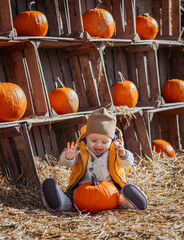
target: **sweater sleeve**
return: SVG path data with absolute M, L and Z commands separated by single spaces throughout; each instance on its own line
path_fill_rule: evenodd
M 63 151 L 59 158 L 59 163 L 67 167 L 67 168 L 71 168 L 75 165 L 78 160 L 78 156 L 70 160 L 66 159 L 65 155 L 65 151 Z
M 132 153 L 130 151 L 126 150 L 125 149 L 126 155 L 122 157 L 121 158 L 118 154 L 118 158 L 117 158 L 119 166 L 122 168 L 127 168 L 132 166 L 134 162 L 134 157 Z

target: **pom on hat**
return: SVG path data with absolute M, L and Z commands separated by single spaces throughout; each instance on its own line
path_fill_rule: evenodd
M 101 108 L 97 110 L 96 110 L 92 113 L 88 119 L 87 124 L 86 132 L 86 136 L 92 133 L 102 134 L 108 136 L 113 139 L 115 134 L 116 124 L 116 116 L 111 112 L 105 108 Z

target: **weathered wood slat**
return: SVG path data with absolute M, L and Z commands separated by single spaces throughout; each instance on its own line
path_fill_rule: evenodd
M 126 23 L 127 21 L 126 30 L 126 34 L 134 36 L 135 32 L 136 34 L 135 25 L 135 0 L 129 0 L 127 1 L 128 0 L 124 1 L 126 14 Z
M 119 48 L 119 60 L 121 68 L 121 72 L 122 72 L 125 79 L 128 80 L 128 68 L 126 55 L 123 49 L 124 48 Z
M 162 34 L 163 38 L 165 36 L 169 36 L 171 34 L 170 31 L 170 13 L 169 4 L 169 0 L 162 0 Z
M 10 0 L 1 0 L 0 3 L 0 35 L 8 36 L 13 37 L 15 36 L 15 32 L 13 30 L 13 21 L 11 11 Z
M 181 27 L 181 12 L 180 8 L 181 4 L 181 0 L 173 0 L 171 1 L 172 7 L 172 33 L 173 35 L 178 37 L 180 35 Z
M 114 77 L 113 62 L 112 49 L 113 48 L 109 47 L 105 49 L 105 58 L 106 62 L 104 63 L 106 63 L 105 67 L 106 65 L 106 69 L 109 85 L 112 86 L 116 81 Z
M 32 130 L 34 138 L 35 143 L 38 156 L 39 156 L 44 158 L 45 156 L 45 151 L 42 140 L 39 127 L 36 126 L 32 128 Z
M 93 106 L 95 107 L 100 106 L 99 99 L 97 91 L 95 84 L 95 80 L 93 76 L 92 70 L 90 65 L 89 58 L 88 54 L 79 55 L 79 57 L 81 68 L 84 78 L 86 88 L 86 92 L 88 97 L 89 105 L 93 107 Z
M 180 148 L 183 149 L 184 147 L 184 116 L 179 116 L 179 121 L 180 133 L 180 137 L 181 141 L 180 144 Z
M 58 0 L 58 4 L 61 16 L 62 22 L 61 28 L 62 30 L 62 34 L 65 34 L 66 35 L 71 33 L 71 28 L 69 18 L 69 5 L 68 0 Z
M 49 126 L 46 126 L 50 139 L 52 150 L 52 152 L 53 156 L 58 157 L 59 153 L 58 151 L 58 147 L 55 134 L 54 135 L 54 131 L 51 125 L 47 125 Z
M 37 58 L 36 49 L 33 45 L 33 47 L 24 49 L 24 53 L 27 61 L 32 87 L 31 92 L 32 90 L 32 95 L 33 99 L 34 107 L 37 114 L 43 114 L 48 112 L 48 107 L 47 103 L 50 101 L 47 99 L 48 97 L 45 92 L 45 90 L 43 87 L 42 80 L 39 68 L 39 64 Z
M 123 38 L 123 32 L 124 26 L 122 24 L 123 21 L 122 20 L 121 10 L 119 1 L 115 0 L 112 0 L 112 10 L 113 16 L 116 26 L 116 37 L 119 38 Z
M 70 16 L 71 32 L 74 33 L 79 33 L 80 31 L 79 25 L 79 21 L 76 10 L 76 6 L 75 1 L 71 0 L 69 0 L 69 4 L 68 2 L 69 6 Z

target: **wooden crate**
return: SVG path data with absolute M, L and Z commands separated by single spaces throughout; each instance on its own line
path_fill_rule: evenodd
M 25 43 L 10 44 L 10 46 L 0 48 L 0 57 L 1 55 L 0 68 L 1 82 L 10 82 L 15 83 L 21 87 L 24 91 L 26 95 L 28 104 L 27 103 L 27 108 L 25 113 L 23 117 L 28 117 L 34 115 L 49 115 L 50 107 L 47 94 L 45 93 L 46 89 L 45 84 L 41 75 L 37 50 L 34 43 L 28 42 L 23 42 Z
M 160 138 L 167 141 L 176 149 L 183 149 L 184 145 L 184 103 L 179 103 L 177 104 L 167 104 L 163 107 L 144 111 L 144 115 L 147 126 L 150 142 L 156 139 L 160 139 Z
M 38 186 L 39 184 L 39 180 L 37 175 L 37 171 L 34 162 L 34 156 L 28 132 L 29 130 L 28 126 L 26 122 L 14 122 L 12 123 L 1 123 L 0 126 L 0 168 L 6 175 L 8 177 L 15 181 L 20 181 L 28 183 L 32 182 Z
M 97 48 L 96 44 L 90 43 L 81 46 L 64 48 L 40 48 L 38 49 L 44 76 L 48 92 L 54 89 L 58 86 L 56 83 L 56 78 L 59 77 L 62 82 L 65 86 L 73 89 L 77 92 L 79 99 L 79 111 L 90 110 L 97 108 L 101 106 L 105 106 L 112 103 L 112 100 L 108 83 L 106 75 L 104 69 L 104 64 L 103 60 L 101 47 Z
M 123 75 L 125 79 L 133 82 L 136 86 L 138 90 L 139 96 L 137 106 L 141 107 L 146 106 L 150 106 L 157 107 L 161 105 L 160 82 L 159 77 L 158 58 L 157 53 L 158 49 L 158 45 L 155 43 L 148 44 L 143 44 L 128 46 L 122 46 L 106 47 L 105 52 L 104 59 L 106 68 L 106 72 L 110 87 L 116 82 L 119 81 L 117 73 L 120 71 Z
M 0 3 L 0 36 L 11 37 L 17 36 L 16 35 L 16 31 L 14 31 L 13 24 L 13 22 L 11 10 L 10 0 L 1 0 Z
M 37 0 L 35 6 L 33 6 L 33 10 L 38 10 L 44 13 L 47 17 L 49 25 L 49 30 L 47 36 L 69 36 L 82 37 L 87 35 L 80 35 L 84 32 L 83 27 L 82 18 L 82 14 L 86 11 L 92 8 L 95 8 L 98 2 L 97 0 L 56 0 L 58 1 L 51 0 L 49 1 Z M 103 0 L 100 7 L 106 9 L 112 14 L 116 24 L 116 30 L 113 38 L 128 38 L 132 39 L 136 37 L 135 26 L 135 0 L 125 0 L 127 1 L 115 0 L 112 1 L 108 0 Z M 21 11 L 27 11 L 30 0 L 26 0 L 18 1 L 20 0 L 11 1 L 13 20 Z
M 149 13 L 149 15 L 155 18 L 159 26 L 159 31 L 157 36 L 156 39 L 165 39 L 180 40 L 181 28 L 181 8 L 180 10 L 181 4 L 181 0 L 137 0 L 136 3 L 136 16 L 141 15 L 145 13 Z

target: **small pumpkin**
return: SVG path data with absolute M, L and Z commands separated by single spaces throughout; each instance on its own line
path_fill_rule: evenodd
M 166 81 L 162 87 L 162 95 L 164 99 L 167 103 L 174 102 L 184 102 L 184 80 L 176 79 L 173 79 Z
M 24 114 L 26 110 L 27 106 L 27 99 L 25 94 L 22 88 L 16 84 L 8 82 L 4 83 L 0 83 L 0 122 L 15 121 L 20 119 Z
M 82 15 L 84 31 L 88 32 L 91 37 L 112 38 L 111 37 L 113 36 L 115 29 L 115 24 L 114 20 L 112 16 L 107 10 L 98 8 L 94 8 L 96 9 L 91 9 L 87 11 Z
M 96 176 L 92 176 L 92 181 L 90 182 L 84 183 L 78 186 L 74 192 L 74 202 L 77 208 L 81 211 L 86 213 L 90 212 L 91 213 L 98 213 L 98 212 L 112 209 L 116 208 L 119 202 L 119 193 L 116 187 L 112 183 L 104 181 L 99 181 L 99 183 L 96 179 Z
M 18 35 L 19 36 L 44 36 L 47 34 L 48 28 L 48 21 L 46 17 L 42 12 L 38 11 L 25 11 L 16 16 L 13 22 Z
M 144 15 L 138 15 L 136 18 L 136 31 L 138 34 L 141 40 L 151 40 L 155 39 L 156 36 L 158 32 L 158 24 L 156 20 L 152 17 L 148 15 L 150 14 L 145 13 Z
M 121 80 L 117 82 L 112 85 L 110 89 L 114 105 L 117 106 L 124 106 L 133 107 L 137 104 L 138 98 L 138 91 L 136 85 L 132 82 L 128 80 L 125 80 L 120 72 L 118 72 L 120 79 Z
M 152 150 L 156 152 L 157 153 L 161 153 L 161 156 L 163 156 L 164 152 L 167 156 L 171 157 L 175 157 L 176 155 L 175 151 L 172 145 L 168 142 L 162 139 L 155 139 L 157 140 L 153 140 L 152 143 Z
M 73 113 L 77 112 L 79 107 L 79 101 L 77 93 L 72 89 L 70 88 L 59 88 L 52 90 L 49 94 L 49 98 L 51 107 L 53 108 L 56 113 L 60 115 L 64 114 Z

